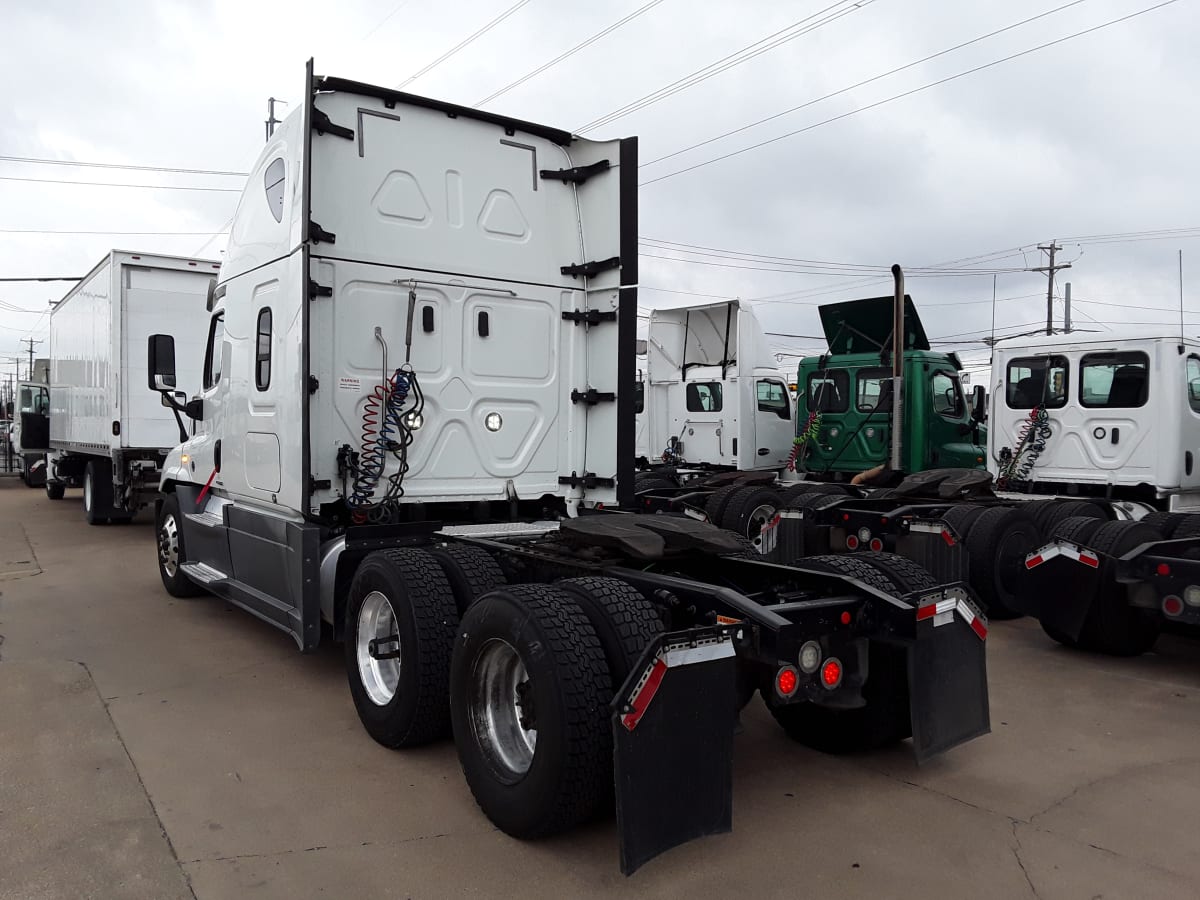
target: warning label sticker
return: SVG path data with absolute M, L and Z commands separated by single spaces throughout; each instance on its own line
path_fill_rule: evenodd
M 338 390 L 358 393 L 361 392 L 361 381 L 358 377 L 346 376 L 339 377 L 338 386 Z

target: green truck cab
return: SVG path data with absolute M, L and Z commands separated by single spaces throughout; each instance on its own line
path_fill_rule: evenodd
M 823 480 L 843 480 L 888 463 L 893 437 L 893 368 L 891 354 L 894 298 L 887 296 L 822 306 L 819 310 L 829 353 L 802 359 L 798 365 L 795 469 L 808 477 Z M 985 396 L 982 387 L 977 387 L 969 400 L 962 390 L 961 364 L 956 354 L 933 352 L 910 296 L 904 296 L 900 469 L 906 474 L 936 468 L 986 468 Z

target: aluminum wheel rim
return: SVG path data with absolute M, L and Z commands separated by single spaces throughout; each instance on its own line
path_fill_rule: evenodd
M 163 521 L 159 534 L 159 554 L 160 564 L 167 575 L 173 578 L 178 570 L 179 552 L 178 527 L 174 515 L 169 515 Z
M 388 598 L 380 591 L 372 591 L 365 598 L 359 612 L 356 634 L 356 657 L 360 680 L 370 700 L 378 706 L 384 706 L 391 702 L 397 693 L 401 664 L 396 616 Z M 382 653 L 396 653 L 394 658 L 377 658 Z
M 84 502 L 85 510 L 90 511 L 92 508 L 92 479 L 90 471 L 85 472 L 84 485 Z
M 758 536 L 762 529 L 773 518 L 778 509 L 772 504 L 760 504 L 751 513 L 748 520 L 748 537 L 752 539 Z
M 478 743 L 489 762 L 501 773 L 514 780 L 523 776 L 530 770 L 536 750 L 537 732 L 532 706 L 531 687 L 526 668 L 518 651 L 506 641 L 493 639 L 485 644 L 476 658 L 468 707 L 470 716 Z

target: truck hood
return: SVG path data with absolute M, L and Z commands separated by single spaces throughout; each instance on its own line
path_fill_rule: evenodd
M 894 298 L 890 295 L 819 306 L 819 314 L 830 354 L 837 355 L 868 352 L 890 348 Z M 930 344 L 911 297 L 905 294 L 904 350 L 930 350 Z

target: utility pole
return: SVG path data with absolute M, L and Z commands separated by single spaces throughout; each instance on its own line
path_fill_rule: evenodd
M 273 135 L 276 125 L 280 124 L 280 120 L 276 119 L 275 114 L 275 104 L 280 103 L 287 106 L 286 101 L 280 101 L 273 97 L 268 98 L 268 118 L 265 123 L 266 129 L 266 139 L 269 141 Z
M 29 344 L 28 349 L 29 359 L 27 372 L 28 380 L 33 381 L 34 350 L 34 346 L 39 345 L 45 341 L 41 340 L 35 340 L 31 338 L 24 338 L 21 342 Z
M 1038 249 L 1049 254 L 1049 266 L 1035 268 L 1030 271 L 1043 272 L 1048 273 L 1047 304 L 1047 312 L 1046 335 L 1053 334 L 1053 297 L 1054 275 L 1057 270 L 1071 268 L 1071 263 L 1055 265 L 1055 253 L 1063 248 L 1053 241 L 1048 245 L 1039 245 Z
M 1070 334 L 1072 329 L 1071 314 L 1071 283 L 1067 282 L 1065 285 L 1064 299 L 1065 305 L 1064 328 L 1065 333 Z

